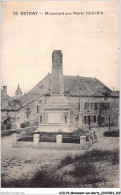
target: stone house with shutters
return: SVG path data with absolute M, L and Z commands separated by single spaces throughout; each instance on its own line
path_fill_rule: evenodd
M 63 75 L 63 61 L 62 63 L 63 56 L 61 50 L 54 50 L 52 56 L 52 73 L 46 75 L 44 79 L 39 82 L 34 88 L 24 95 L 19 98 L 21 105 L 17 105 L 13 109 L 9 103 L 6 107 L 2 107 L 2 112 L 4 115 L 8 115 L 15 118 L 15 123 L 19 129 L 21 123 L 29 120 L 33 124 L 38 124 L 38 128 L 43 131 L 63 131 L 64 130 L 69 132 L 74 131 L 75 127 L 80 126 L 83 128 L 88 128 L 98 126 L 118 125 L 119 117 L 119 91 L 112 91 L 96 78 L 85 77 L 77 76 L 69 76 Z M 26 108 L 30 108 L 31 112 L 28 120 L 26 114 Z M 65 126 L 69 128 L 65 129 Z

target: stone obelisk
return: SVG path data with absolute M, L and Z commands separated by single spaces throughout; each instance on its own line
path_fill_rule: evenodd
M 45 109 L 43 113 L 43 124 L 40 124 L 39 127 L 41 131 L 44 130 L 44 131 L 55 132 L 63 131 L 68 132 L 72 131 L 70 128 L 70 103 L 64 95 L 64 91 L 63 72 L 63 56 L 61 50 L 54 50 L 52 54 L 52 65 L 51 84 L 51 90 L 50 97 L 46 98 Z
M 68 118 L 69 118 L 70 106 L 70 105 L 68 101 L 64 96 L 64 92 L 63 75 L 63 65 L 62 60 L 63 56 L 61 51 L 59 50 L 54 50 L 52 54 L 52 67 L 51 84 L 51 92 L 50 96 L 46 101 L 45 107 L 45 111 L 48 112 L 48 123 L 52 123 L 51 121 L 53 121 L 53 123 L 64 124 L 65 123 L 65 119 L 67 116 L 68 114 Z M 68 120 L 69 123 L 69 119 Z
M 63 61 L 62 63 L 63 57 L 62 52 L 59 50 L 54 50 L 52 54 L 52 70 L 51 85 L 51 95 L 63 95 L 64 93 L 63 74 Z

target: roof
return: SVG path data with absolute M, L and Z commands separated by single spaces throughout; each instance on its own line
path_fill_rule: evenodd
M 7 121 L 6 120 L 10 117 L 8 116 L 1 116 L 1 122 Z
M 20 88 L 19 83 L 16 91 L 16 94 L 20 94 L 18 93 L 22 94 L 22 92 Z
M 105 95 L 106 94 L 111 97 L 112 91 L 97 79 L 95 78 L 86 77 L 76 76 L 68 76 L 64 75 L 63 77 L 64 83 L 64 92 L 65 96 L 71 95 L 72 96 L 87 96 L 98 97 L 96 96 L 104 97 Z M 44 95 L 50 95 L 51 89 L 51 74 L 49 74 L 42 80 L 33 88 L 26 94 L 22 96 L 20 96 L 19 100 L 21 101 L 22 105 L 21 107 L 24 107 L 28 105 L 39 98 Z M 9 110 L 11 109 L 9 105 L 7 108 Z
M 112 91 L 111 94 L 113 96 L 119 96 L 120 92 L 118 91 Z
M 112 91 L 97 79 L 95 78 L 86 77 L 76 76 L 68 76 L 64 75 L 63 77 L 64 83 L 64 94 L 66 95 L 71 94 L 69 95 L 86 96 L 104 96 L 105 91 L 106 92 L 110 94 Z M 30 94 L 37 94 L 39 95 L 43 93 L 46 94 L 50 94 L 51 86 L 51 74 L 48 74 L 45 78 L 36 85 L 29 93 Z
M 21 91 L 19 84 L 18 85 L 16 92 L 17 91 Z

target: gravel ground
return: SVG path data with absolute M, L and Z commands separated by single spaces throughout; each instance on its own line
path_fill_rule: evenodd
M 83 151 L 77 150 L 64 150 L 52 149 L 46 148 L 45 150 L 40 148 L 39 149 L 30 147 L 31 148 L 24 148 L 23 146 L 20 148 L 18 148 L 12 147 L 11 140 L 12 140 L 12 136 L 8 136 L 6 137 L 2 137 L 2 142 L 1 140 L 2 148 L 2 156 L 1 160 L 2 172 L 2 177 L 3 175 L 4 179 L 9 180 L 13 178 L 16 179 L 20 178 L 25 177 L 29 178 L 30 177 L 35 173 L 37 169 L 40 169 L 40 167 L 51 166 L 53 167 L 56 164 L 63 158 L 66 156 L 71 154 L 72 156 L 76 154 L 79 154 Z M 25 144 L 23 143 L 21 142 L 21 144 Z
M 7 181 L 13 179 L 31 178 L 37 170 L 41 169 L 41 167 L 45 167 L 52 168 L 59 163 L 61 159 L 68 155 L 70 155 L 75 156 L 76 154 L 80 154 L 84 151 L 75 149 L 73 144 L 71 144 L 71 150 L 66 149 L 66 146 L 64 150 L 62 148 L 61 150 L 55 149 L 50 149 L 46 147 L 46 149 L 40 148 L 39 149 L 30 147 L 26 148 L 22 147 L 14 148 L 12 146 L 11 139 L 12 141 L 12 136 L 8 136 L 6 137 L 2 137 L 1 143 L 2 145 L 1 165 L 2 167 L 1 174 L 2 172 L 2 178 Z M 95 149 L 97 148 L 101 148 L 105 150 L 107 149 L 110 150 L 117 148 L 119 148 L 119 138 L 115 137 L 116 138 L 104 137 L 103 136 L 103 131 L 105 130 L 99 131 L 99 129 L 97 133 L 98 137 L 98 142 L 97 142 L 90 147 L 89 150 Z M 22 141 L 21 144 L 23 144 Z

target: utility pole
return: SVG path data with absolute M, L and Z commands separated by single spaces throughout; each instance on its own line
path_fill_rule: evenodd
M 80 111 L 80 92 L 81 88 L 79 88 L 79 113 Z
M 16 110 L 15 112 L 15 130 L 16 128 Z
M 90 131 L 91 130 L 90 123 L 90 116 L 89 114 L 88 118 L 89 130 Z
M 110 130 L 110 114 L 109 116 L 109 132 Z
M 100 123 L 99 121 L 100 124 L 100 128 L 101 126 L 101 120 L 102 108 L 102 102 L 101 100 L 101 104 L 100 113 Z

